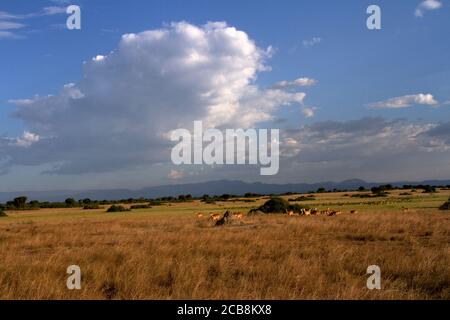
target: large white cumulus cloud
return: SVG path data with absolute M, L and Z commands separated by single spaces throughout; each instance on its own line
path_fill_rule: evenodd
M 272 118 L 273 113 L 279 106 L 302 102 L 306 94 L 299 92 L 289 92 L 274 88 L 262 90 L 254 82 L 259 72 L 266 70 L 265 60 L 270 57 L 270 48 L 263 50 L 244 32 L 220 22 L 197 26 L 184 22 L 178 22 L 159 29 L 123 35 L 116 50 L 109 53 L 101 53 L 91 60 L 84 63 L 84 77 L 79 82 L 64 86 L 57 95 L 16 101 L 16 116 L 23 121 L 29 132 L 38 135 L 40 139 L 28 147 L 25 154 L 23 149 L 8 149 L 8 163 L 31 165 L 54 162 L 56 173 L 76 173 L 108 171 L 130 166 L 169 161 L 167 132 L 180 127 L 190 128 L 194 120 L 203 120 L 208 126 L 223 127 L 249 127 Z

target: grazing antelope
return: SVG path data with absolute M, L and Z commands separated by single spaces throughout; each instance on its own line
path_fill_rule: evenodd
M 211 213 L 210 215 L 210 219 L 215 222 L 219 220 L 220 218 L 221 220 L 221 215 L 217 213 Z
M 306 209 L 303 211 L 304 215 L 311 215 L 311 210 L 306 210 Z
M 200 213 L 196 213 L 197 218 L 199 219 L 203 218 L 204 214 L 203 216 L 203 213 L 199 212 Z
M 321 213 L 319 212 L 321 211 L 317 210 L 317 208 L 315 208 L 311 210 L 311 215 L 317 215 Z
M 293 212 L 295 211 L 287 211 L 286 209 L 286 213 L 288 216 L 292 216 L 297 215 Z
M 226 211 L 222 217 L 218 220 L 215 222 L 215 226 L 221 226 L 225 224 L 226 223 L 227 223 L 230 213 L 228 212 L 230 211 Z
M 337 211 L 332 210 L 328 211 L 327 215 L 330 216 L 336 216 L 341 214 L 341 211 Z
M 356 210 L 351 210 L 352 215 L 353 214 L 358 213 L 358 211 Z
M 243 213 L 241 212 L 236 212 L 238 213 L 233 213 L 232 216 L 233 218 L 239 220 L 243 218 Z

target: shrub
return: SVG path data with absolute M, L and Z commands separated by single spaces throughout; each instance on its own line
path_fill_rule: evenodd
M 421 189 L 423 189 L 423 193 L 434 193 L 436 192 L 436 188 L 434 186 L 426 185 Z
M 129 208 L 134 209 L 148 209 L 152 207 L 148 204 L 142 204 L 140 205 L 133 205 Z
M 376 197 L 376 195 L 368 194 L 354 194 L 350 196 L 353 198 L 372 198 Z
M 100 208 L 98 204 L 96 203 L 87 203 L 89 204 L 85 204 L 83 208 L 85 210 L 98 209 Z
M 1 208 L 0 211 L 0 217 L 6 217 L 7 215 Z
M 293 202 L 296 201 L 306 201 L 315 200 L 315 198 L 310 196 L 301 196 L 296 198 L 290 199 L 288 200 Z
M 76 203 L 75 199 L 71 198 L 67 198 L 65 201 L 65 205 L 70 208 L 78 206 L 77 205 L 77 201 Z
M 159 200 L 150 200 L 149 203 L 149 205 L 154 206 L 158 206 L 163 205 L 163 202 Z
M 120 205 L 112 205 L 111 207 L 107 209 L 107 212 L 111 213 L 112 212 L 122 212 L 131 211 L 131 209 L 128 209 Z
M 449 197 L 448 201 L 443 204 L 439 209 L 442 210 L 450 210 L 450 199 Z

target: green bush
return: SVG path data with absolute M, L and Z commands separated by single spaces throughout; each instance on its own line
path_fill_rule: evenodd
M 310 194 L 310 196 L 302 196 L 295 198 L 290 199 L 288 200 L 292 202 L 301 201 L 307 201 L 316 200 L 314 196 L 313 198 Z
M 450 210 L 450 199 L 449 197 L 448 201 L 443 204 L 440 208 L 440 210 Z
M 85 204 L 83 208 L 85 210 L 99 209 L 100 208 L 98 204 L 96 203 L 87 203 L 89 204 Z
M 133 205 L 129 208 L 134 209 L 148 209 L 152 207 L 148 204 L 142 204 L 140 205 Z
M 7 215 L 1 208 L 0 211 L 0 217 L 6 217 Z
M 131 211 L 131 210 L 124 207 L 120 205 L 112 205 L 111 207 L 107 209 L 107 212 L 111 213 L 118 212 L 122 212 Z
M 289 204 L 289 202 L 279 197 L 274 197 L 264 203 L 263 205 L 256 209 L 250 210 L 250 213 L 262 212 L 263 213 L 285 213 L 289 211 L 292 211 L 299 214 L 302 209 L 309 209 L 309 207 L 307 206 L 302 205 L 298 204 Z
M 284 213 L 289 207 L 289 202 L 279 197 L 274 197 L 267 201 L 261 206 L 257 209 L 265 213 Z

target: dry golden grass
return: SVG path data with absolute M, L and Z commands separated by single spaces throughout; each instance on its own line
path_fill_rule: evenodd
M 443 194 L 436 198 L 418 196 L 408 203 L 410 211 L 402 212 L 403 201 L 392 199 L 392 209 L 389 204 L 358 204 L 362 199 L 349 199 L 340 194 L 321 195 L 313 204 L 330 203 L 346 213 L 337 217 L 308 216 L 294 217 L 276 215 L 245 217 L 240 221 L 221 227 L 213 227 L 205 220 L 200 220 L 195 216 L 196 212 L 219 212 L 231 204 L 204 205 L 197 202 L 107 215 L 104 210 L 57 209 L 32 212 L 8 212 L 9 217 L 0 219 L 0 299 L 450 299 L 449 245 L 450 241 L 449 214 L 436 209 L 438 203 L 449 194 Z M 366 288 L 366 267 L 374 264 L 381 267 L 382 290 L 370 290 Z M 80 265 L 82 273 L 82 290 L 71 290 L 66 289 L 67 266 Z M 348 214 L 349 208 L 356 208 L 360 213 Z M 243 211 L 242 203 L 235 203 L 235 207 Z M 253 203 L 244 206 L 257 206 Z

